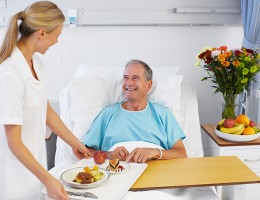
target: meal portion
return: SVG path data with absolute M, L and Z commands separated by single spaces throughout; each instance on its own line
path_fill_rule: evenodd
M 119 159 L 111 159 L 113 160 L 109 160 L 109 165 L 106 169 L 109 171 L 117 172 L 121 172 L 125 169 L 124 168 L 121 164 L 120 166 L 120 162 Z
M 95 182 L 99 180 L 101 180 L 104 175 L 100 170 L 99 172 L 99 169 L 97 165 L 95 165 L 92 169 L 88 167 L 86 167 L 84 168 L 84 172 L 80 172 L 78 173 L 73 181 L 74 182 L 80 183 L 83 184 L 89 184 Z

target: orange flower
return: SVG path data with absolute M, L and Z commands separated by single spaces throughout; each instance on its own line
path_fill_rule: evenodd
M 232 64 L 233 66 L 238 67 L 240 64 L 240 62 L 238 61 L 233 61 Z
M 227 58 L 231 56 L 232 54 L 232 52 L 228 51 L 229 52 L 225 52 L 225 55 Z
M 219 54 L 218 56 L 218 60 L 221 61 L 221 62 L 226 60 L 225 54 Z
M 227 50 L 227 46 L 221 46 L 220 48 L 219 46 L 219 50 L 220 50 L 223 51 L 221 50 L 226 51 Z
M 228 67 L 230 64 L 230 62 L 226 61 L 222 61 L 221 64 L 226 67 Z

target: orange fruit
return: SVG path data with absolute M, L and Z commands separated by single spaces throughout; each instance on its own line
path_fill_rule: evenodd
M 84 167 L 84 169 L 83 170 L 87 173 L 91 173 L 92 170 L 88 167 Z
M 237 116 L 235 120 L 235 123 L 241 124 L 245 124 L 245 126 L 249 126 L 250 122 L 250 120 L 246 115 L 240 114 L 242 115 Z
M 255 134 L 255 132 L 254 128 L 253 128 L 249 126 L 247 126 L 246 128 L 245 126 L 243 133 L 241 134 L 246 135 L 250 135 Z

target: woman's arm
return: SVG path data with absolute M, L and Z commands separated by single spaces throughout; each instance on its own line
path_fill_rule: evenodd
M 47 124 L 52 131 L 56 134 L 63 140 L 68 144 L 70 145 L 73 150 L 74 153 L 77 157 L 79 159 L 92 157 L 92 155 L 90 152 L 68 128 L 67 128 L 58 115 L 52 108 L 48 101 L 47 110 Z
M 5 125 L 5 131 L 8 144 L 9 148 L 11 151 L 21 163 L 39 179 L 45 186 L 48 193 L 48 196 L 55 199 L 60 199 L 67 200 L 69 199 L 64 189 L 64 188 L 57 179 L 56 179 L 43 168 L 37 161 L 29 150 L 23 143 L 21 137 L 21 132 L 22 126 L 18 125 Z

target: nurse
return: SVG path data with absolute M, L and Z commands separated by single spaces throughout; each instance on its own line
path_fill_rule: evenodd
M 12 17 L 0 50 L 0 122 L 5 132 L 0 134 L 0 200 L 36 200 L 41 198 L 40 190 L 42 187 L 41 183 L 46 187 L 49 197 L 53 199 L 65 200 L 69 199 L 62 184 L 56 179 L 45 169 L 46 165 L 46 155 L 45 142 L 46 124 L 60 137 L 70 146 L 75 154 L 79 159 L 91 157 L 90 153 L 70 131 L 66 127 L 52 108 L 46 98 L 45 80 L 43 74 L 43 69 L 41 61 L 37 57 L 35 53 L 45 54 L 49 47 L 58 42 L 58 38 L 62 31 L 63 25 L 65 18 L 60 9 L 53 3 L 49 1 L 40 1 L 32 4 L 23 11 L 19 12 Z

